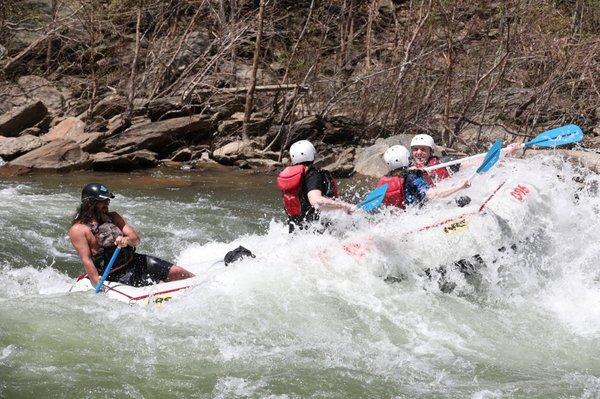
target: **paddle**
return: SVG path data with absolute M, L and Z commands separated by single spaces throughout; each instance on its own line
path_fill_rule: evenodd
M 490 148 L 486 154 L 482 163 L 477 169 L 475 173 L 468 179 L 469 182 L 478 174 L 484 173 L 490 170 L 495 164 L 499 159 L 502 148 L 502 143 L 501 139 L 497 139 L 494 143 Z
M 117 246 L 117 247 L 113 253 L 111 258 L 107 266 L 104 271 L 102 276 L 97 285 L 95 289 L 96 295 L 100 291 L 103 284 L 106 279 L 120 252 L 121 248 Z
M 540 134 L 533 139 L 523 144 L 522 147 L 527 148 L 535 146 L 545 148 L 551 148 L 580 141 L 583 137 L 583 133 L 580 127 L 574 124 L 570 124 L 564 126 L 546 131 Z
M 525 143 L 521 144 L 521 148 L 539 147 L 544 148 L 552 148 L 563 145 L 579 142 L 583 137 L 583 133 L 580 127 L 574 124 L 571 124 L 552 129 L 541 133 L 533 139 Z M 430 171 L 445 167 L 462 163 L 483 156 L 483 153 L 467 157 L 446 162 L 423 168 L 418 168 L 421 170 Z
M 369 212 L 375 209 L 381 205 L 384 199 L 388 186 L 387 184 L 383 184 L 373 190 L 366 196 L 364 200 L 357 204 L 357 208 L 361 209 L 366 212 Z

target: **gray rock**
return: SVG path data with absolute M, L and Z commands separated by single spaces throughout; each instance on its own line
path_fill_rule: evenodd
M 333 162 L 324 167 L 324 168 L 332 173 L 335 177 L 347 177 L 351 176 L 354 172 L 354 166 L 353 162 L 355 149 L 351 147 L 345 148 L 342 152 L 336 155 Z
M 57 139 L 43 146 L 33 150 L 17 158 L 9 163 L 8 165 L 26 168 L 30 170 L 49 170 L 62 172 L 83 169 L 87 169 L 91 162 L 89 154 L 83 151 L 79 145 L 73 141 L 61 139 Z
M 72 93 L 67 88 L 60 88 L 42 77 L 30 75 L 32 76 L 23 76 L 18 79 L 18 86 L 21 91 L 21 95 L 29 102 L 33 100 L 42 101 L 49 111 L 56 115 L 62 114 L 66 108 L 66 101 L 72 97 Z
M 157 154 L 151 151 L 145 150 L 140 150 L 128 154 L 120 155 L 111 154 L 103 152 L 92 155 L 92 161 L 91 166 L 93 170 L 102 171 L 129 171 L 137 169 L 150 168 L 158 165 Z
M 6 161 L 12 160 L 26 153 L 42 146 L 46 144 L 43 140 L 38 137 L 31 135 L 23 135 L 23 136 L 11 138 L 0 137 L 0 156 Z
M 409 148 L 410 144 L 410 141 L 414 135 L 400 134 L 384 139 L 378 139 L 373 146 L 356 149 L 356 153 L 354 169 L 356 173 L 367 176 L 376 177 L 380 177 L 384 175 L 388 172 L 388 167 L 383 161 L 382 155 L 390 146 L 399 144 Z
M 41 101 L 37 101 L 20 107 L 15 108 L 8 112 L 0 116 L 0 135 L 7 137 L 16 137 L 23 130 L 34 126 L 43 120 L 48 111 L 47 109 Z
M 105 147 L 111 151 L 117 150 L 129 147 L 135 150 L 145 149 L 157 152 L 161 154 L 167 153 L 174 148 L 181 144 L 181 141 L 188 140 L 198 140 L 202 138 L 208 138 L 213 129 L 212 124 L 205 115 L 194 115 L 196 116 L 177 118 L 155 122 L 144 123 L 139 125 L 135 125 L 118 134 L 106 140 Z
M 236 160 L 242 158 L 251 157 L 254 153 L 254 144 L 250 141 L 246 141 L 240 140 L 229 143 L 224 146 L 217 149 L 212 154 L 213 158 L 219 162 L 222 160 L 229 162 L 229 158 L 233 158 Z

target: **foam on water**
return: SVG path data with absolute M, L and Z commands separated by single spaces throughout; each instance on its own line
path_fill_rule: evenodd
M 67 241 L 42 233 L 19 236 L 7 224 L 0 226 L 15 240 L 29 240 L 45 248 L 55 266 L 36 267 L 3 255 L 0 271 L 0 320 L 13 328 L 0 335 L 0 373 L 17 380 L 6 391 L 16 390 L 22 377 L 31 380 L 30 394 L 53 374 L 60 375 L 58 387 L 74 386 L 80 397 L 94 388 L 83 380 L 83 374 L 111 368 L 100 394 L 137 396 L 154 393 L 215 397 L 400 396 L 436 395 L 481 398 L 558 395 L 592 397 L 598 394 L 600 319 L 599 223 L 598 175 L 586 174 L 583 184 L 572 181 L 585 173 L 548 155 L 510 162 L 476 178 L 468 192 L 474 202 L 464 210 L 443 199 L 399 214 L 389 210 L 370 217 L 335 215 L 336 227 L 332 232 L 287 234 L 287 226 L 278 221 L 263 222 L 264 231 L 249 232 L 242 202 L 233 205 L 222 200 L 214 207 L 201 195 L 190 202 L 125 196 L 119 203 L 134 226 L 144 229 L 155 252 L 173 254 L 178 262 L 205 279 L 165 307 L 132 307 L 86 293 L 66 294 L 72 272 L 55 268 L 59 260 L 77 263 Z M 534 190 L 526 212 L 511 220 L 505 207 L 490 204 L 490 214 L 473 216 L 464 235 L 419 228 L 442 219 L 451 219 L 477 206 L 506 179 L 510 189 L 522 181 Z M 6 216 L 19 212 L 29 202 L 32 212 L 48 209 L 61 215 L 60 204 L 73 203 L 73 197 L 61 194 L 35 194 L 36 189 L 26 186 L 0 186 L 0 199 L 10 196 L 18 202 Z M 472 276 L 465 277 L 452 262 L 477 253 L 485 264 Z M 225 253 L 239 245 L 247 247 L 257 255 L 226 267 L 220 261 Z M 73 352 L 85 355 L 86 372 Z M 29 338 L 18 332 L 28 329 L 38 331 Z

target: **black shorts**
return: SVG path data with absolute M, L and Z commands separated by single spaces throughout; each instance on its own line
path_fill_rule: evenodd
M 108 276 L 107 280 L 137 287 L 151 285 L 166 280 L 173 264 L 162 259 L 149 255 L 134 253 L 131 261 Z

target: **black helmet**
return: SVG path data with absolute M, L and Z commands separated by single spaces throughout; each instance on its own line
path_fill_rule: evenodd
M 104 201 L 102 200 L 110 199 L 115 197 L 113 193 L 111 193 L 105 185 L 98 183 L 90 183 L 85 186 L 82 191 L 82 195 L 81 197 L 82 201 L 87 199 L 91 199 L 99 201 Z

